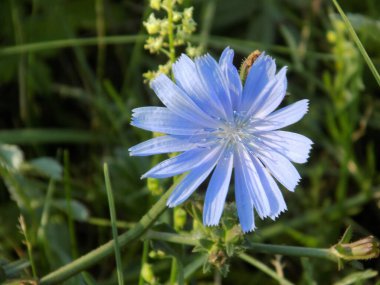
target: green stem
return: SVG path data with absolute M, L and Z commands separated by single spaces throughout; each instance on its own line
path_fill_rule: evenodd
M 149 241 L 150 240 L 146 239 L 143 244 L 143 251 L 141 265 L 139 280 L 138 285 L 144 285 L 144 280 L 143 276 L 144 264 L 146 264 L 148 260 L 149 246 Z
M 332 0 L 332 1 L 342 18 L 350 34 L 358 48 L 363 57 L 372 73 L 376 80 L 379 86 L 380 86 L 380 76 L 373 63 L 361 42 L 354 29 L 349 20 L 342 9 L 337 1 L 338 0 Z
M 96 22 L 96 28 L 98 40 L 97 49 L 98 47 L 97 56 L 97 75 L 99 83 L 102 81 L 104 73 L 105 59 L 105 55 L 106 47 L 104 44 L 103 40 L 105 36 L 106 32 L 105 22 L 104 17 L 104 4 L 103 0 L 96 0 L 95 4 Z
M 114 245 L 115 241 L 111 240 L 105 244 L 84 255 L 76 260 L 56 270 L 41 278 L 40 285 L 55 284 L 59 284 L 65 280 L 92 266 L 100 261 L 114 252 Z M 132 242 L 138 240 L 145 232 L 159 217 L 166 209 L 166 201 L 175 188 L 176 184 L 173 184 L 167 192 L 163 194 L 156 204 L 149 210 L 133 228 L 119 236 L 118 241 L 121 248 Z M 176 182 L 179 183 L 180 180 Z
M 259 243 L 249 243 L 249 249 L 255 252 L 263 253 L 268 254 L 277 254 L 290 256 L 307 257 L 318 258 L 322 258 L 327 259 L 333 261 L 338 261 L 331 253 L 329 249 L 323 248 L 312 248 L 295 246 L 275 245 Z
M 65 195 L 67 210 L 67 214 L 69 233 L 70 241 L 70 245 L 72 257 L 74 259 L 78 257 L 78 249 L 76 239 L 76 235 L 73 217 L 72 201 L 71 192 L 70 166 L 70 159 L 68 150 L 64 150 L 63 156 L 64 158 L 64 187 Z
M 178 270 L 178 266 L 177 262 L 176 257 L 172 257 L 171 270 L 170 275 L 169 284 L 176 284 L 177 280 Z
M 174 1 L 171 1 L 167 8 L 168 20 L 168 32 L 169 52 L 169 58 L 171 65 L 173 65 L 175 61 L 176 57 L 175 53 L 174 36 L 174 31 L 173 12 L 173 6 Z
M 274 279 L 277 280 L 280 284 L 285 285 L 292 285 L 295 283 L 292 283 L 283 277 L 279 275 L 273 270 L 263 263 L 252 257 L 244 253 L 242 253 L 238 255 L 240 258 L 253 266 L 257 268 Z
M 155 231 L 151 230 L 148 230 L 144 238 L 145 239 L 150 239 L 166 241 L 168 242 L 181 244 L 195 246 L 199 244 L 198 240 L 190 236 L 188 236 L 177 234 L 162 232 Z
M 93 37 L 91 38 L 76 38 L 59 40 L 40 42 L 19 45 L 2 48 L 0 50 L 0 56 L 6 56 L 25 53 L 26 52 L 32 53 L 46 50 L 57 49 L 71 47 L 82 46 L 97 45 L 99 41 L 98 37 Z M 102 43 L 106 45 L 107 44 L 122 44 L 133 43 L 137 42 L 144 41 L 146 37 L 145 35 L 128 35 L 124 36 L 109 36 L 102 38 Z
M 278 245 L 274 245 L 261 243 L 256 243 L 250 242 L 248 245 L 248 249 L 255 252 L 270 254 L 277 254 L 295 256 L 303 257 L 324 258 L 329 260 L 336 261 L 336 259 L 331 253 L 329 249 L 321 248 L 313 248 L 293 246 Z M 184 235 L 162 232 L 155 231 L 149 230 L 146 235 L 145 238 L 158 240 L 175 243 L 187 245 L 195 246 L 199 245 L 199 239 L 188 235 Z
M 121 259 L 119 242 L 117 236 L 118 238 L 118 233 L 116 223 L 116 213 L 114 199 L 112 191 L 112 188 L 109 175 L 108 166 L 105 162 L 104 167 L 104 175 L 109 206 L 111 222 L 113 239 L 114 241 L 114 247 L 117 269 L 118 283 L 119 285 L 123 285 L 124 283 L 122 264 Z

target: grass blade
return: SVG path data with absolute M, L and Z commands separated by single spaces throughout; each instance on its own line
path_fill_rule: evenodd
M 112 191 L 111 184 L 109 176 L 108 166 L 105 162 L 104 167 L 104 172 L 105 182 L 108 200 L 109 207 L 110 211 L 110 215 L 112 228 L 112 232 L 114 243 L 114 248 L 117 267 L 118 285 L 124 285 L 123 272 L 120 252 L 120 247 L 118 239 L 118 235 L 116 221 L 116 213 L 114 199 Z
M 342 9 L 337 1 L 338 0 L 332 0 L 335 6 L 342 18 L 350 34 L 358 48 L 368 66 L 376 80 L 379 86 L 380 86 L 380 76 L 374 65 L 372 61 L 368 55 L 365 49 L 355 31 L 349 20 Z

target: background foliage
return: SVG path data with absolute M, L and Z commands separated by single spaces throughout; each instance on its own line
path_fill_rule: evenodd
M 32 257 L 36 274 L 40 277 L 111 239 L 109 212 L 102 168 L 104 162 L 108 163 L 116 204 L 119 232 L 131 227 L 159 198 L 156 194 L 169 188 L 170 180 L 147 186 L 147 181 L 138 179 L 154 162 L 149 158 L 129 158 L 127 148 L 148 138 L 151 134 L 129 127 L 131 109 L 139 106 L 160 104 L 144 81 L 141 74 L 163 62 L 163 56 L 152 56 L 143 49 L 145 34 L 142 22 L 152 10 L 144 1 L 81 0 L 5 0 L 0 2 L 0 143 L 0 265 L 21 259 Z M 279 66 L 289 65 L 287 104 L 303 98 L 311 100 L 309 114 L 293 128 L 311 138 L 315 142 L 309 163 L 298 167 L 304 180 L 294 193 L 284 193 L 289 210 L 276 221 L 257 221 L 259 229 L 247 237 L 252 241 L 313 247 L 329 247 L 337 242 L 348 225 L 352 225 L 355 238 L 369 235 L 380 236 L 380 186 L 379 163 L 380 95 L 378 86 L 330 1 L 316 0 L 256 1 L 234 0 L 184 1 L 184 7 L 193 5 L 198 31 L 191 41 L 204 47 L 216 57 L 226 45 L 235 48 L 237 67 L 249 53 L 256 49 L 264 50 L 275 58 Z M 316 259 L 284 257 L 280 260 L 270 255 L 258 254 L 254 256 L 296 284 L 374 284 L 380 263 L 376 260 L 348 264 L 339 272 L 335 263 Z M 166 257 L 156 250 L 144 259 L 145 281 L 165 283 L 170 274 L 172 250 L 182 252 L 183 264 L 198 266 L 187 275 L 190 284 L 277 284 L 273 279 L 239 259 L 232 259 L 228 276 L 220 282 L 220 275 L 212 270 L 205 273 L 199 267 L 199 256 L 191 253 L 191 247 L 166 249 Z M 352 0 L 341 3 L 367 51 L 378 69 L 380 65 L 380 13 L 378 0 Z M 117 284 L 114 257 L 110 257 L 79 276 L 64 284 Z M 142 262 L 143 242 L 129 244 L 122 253 L 125 283 L 138 284 Z M 167 211 L 159 220 L 172 225 L 172 211 Z M 187 214 L 187 223 L 175 230 L 186 231 L 191 229 L 192 218 Z M 24 216 L 26 229 L 21 226 L 18 220 L 20 215 Z M 145 243 L 147 251 L 162 247 Z M 34 276 L 29 266 L 22 276 Z

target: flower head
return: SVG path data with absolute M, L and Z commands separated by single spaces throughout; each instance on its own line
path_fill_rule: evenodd
M 237 70 L 233 64 L 234 51 L 226 47 L 217 63 L 209 54 L 192 61 L 186 54 L 181 56 L 173 66 L 175 83 L 165 75 L 161 75 L 152 81 L 151 86 L 165 107 L 141 107 L 133 110 L 132 125 L 147 130 L 166 134 L 136 145 L 129 150 L 131 155 L 142 156 L 173 152 L 183 152 L 160 163 L 143 175 L 143 177 L 164 178 L 188 172 L 187 176 L 177 185 L 167 202 L 169 207 L 177 206 L 186 200 L 213 171 L 205 196 L 203 219 L 204 225 L 217 225 L 221 217 L 233 170 L 235 179 L 235 197 L 238 215 L 243 232 L 255 230 L 254 211 L 262 218 L 268 217 L 275 218 L 286 209 L 284 198 L 274 178 L 288 190 L 293 191 L 300 180 L 300 175 L 291 162 L 306 163 L 312 143 L 309 139 L 296 133 L 278 130 L 300 120 L 308 110 L 308 100 L 302 100 L 275 111 L 285 96 L 287 85 L 285 66 L 277 74 L 274 60 L 263 53 L 259 56 L 250 69 L 243 87 Z

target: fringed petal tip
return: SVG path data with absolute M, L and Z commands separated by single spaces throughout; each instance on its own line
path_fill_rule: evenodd
M 285 208 L 284 208 L 278 212 L 274 214 L 269 216 L 274 222 L 282 213 L 283 213 L 287 211 L 287 207 L 285 205 Z
M 243 229 L 242 225 L 241 228 L 244 234 L 246 234 L 254 232 L 256 229 L 256 227 L 251 228 L 247 229 Z

